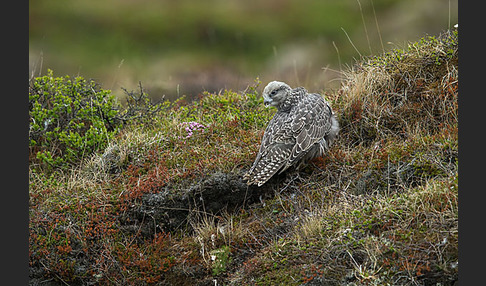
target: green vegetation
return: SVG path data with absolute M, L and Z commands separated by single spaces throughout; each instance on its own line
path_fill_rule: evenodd
M 322 2 L 305 0 L 305 1 L 288 1 L 282 5 L 257 1 L 235 2 L 227 3 L 223 1 L 196 2 L 192 1 L 149 1 L 149 3 L 131 3 L 126 1 L 118 6 L 118 1 L 93 1 L 64 3 L 46 2 L 33 3 L 30 12 L 32 23 L 30 33 L 32 42 L 37 45 L 46 37 L 60 49 L 61 57 L 66 52 L 71 51 L 82 58 L 83 66 L 99 65 L 99 61 L 110 61 L 115 57 L 135 56 L 139 59 L 150 59 L 150 56 L 162 53 L 195 54 L 202 60 L 216 56 L 220 58 L 237 58 L 239 64 L 244 64 L 242 60 L 252 63 L 263 60 L 272 52 L 272 46 L 278 45 L 288 40 L 316 38 L 324 34 L 344 39 L 345 37 L 337 27 L 344 27 L 349 30 L 357 27 L 361 20 L 348 11 L 357 9 L 356 3 L 351 1 Z M 375 1 L 378 8 L 387 7 L 390 1 Z M 296 15 L 306 14 L 309 21 L 301 21 Z M 66 35 L 66 31 L 76 31 L 77 36 Z M 82 50 L 93 50 L 89 55 Z M 322 16 L 322 11 L 326 11 L 326 17 Z M 66 41 L 67 37 L 73 41 Z
M 70 164 L 38 169 L 38 156 L 30 156 L 30 181 L 29 252 L 32 283 L 49 280 L 72 285 L 94 284 L 115 285 L 214 285 L 253 285 L 453 285 L 458 278 L 458 133 L 457 108 L 458 86 L 458 37 L 456 29 L 434 37 L 430 36 L 379 56 L 364 58 L 344 72 L 340 90 L 323 92 L 336 112 L 342 128 L 335 144 L 326 156 L 315 160 L 300 172 L 290 171 L 274 178 L 261 187 L 247 187 L 240 178 L 253 162 L 266 124 L 275 111 L 264 107 L 258 91 L 261 87 L 259 79 L 244 92 L 225 90 L 218 93 L 206 93 L 193 103 L 180 99 L 155 105 L 148 101 L 142 88 L 136 92 L 127 92 L 127 103 L 124 108 L 112 101 L 104 112 L 122 120 L 102 120 L 104 126 L 113 121 L 113 129 L 107 128 L 102 142 L 90 148 L 78 144 L 70 147 L 79 154 Z M 55 97 L 66 98 L 70 96 L 72 88 L 65 88 L 69 79 L 48 77 L 33 78 L 38 90 L 59 90 Z M 47 151 L 55 143 L 54 137 L 42 141 Z M 50 152 L 54 161 L 71 152 Z M 72 81 L 83 90 L 88 82 L 78 78 Z M 31 126 L 43 126 L 44 119 L 31 120 Z M 91 119 L 97 112 L 90 111 L 91 105 L 84 105 Z M 102 90 L 102 98 L 110 98 L 110 91 Z M 30 145 L 31 154 L 36 154 L 38 145 Z M 54 89 L 46 89 L 54 82 L 59 82 Z M 85 130 L 96 124 L 85 122 Z
M 292 85 L 305 85 L 310 89 L 328 88 L 339 81 L 331 81 L 340 75 L 332 70 L 341 70 L 340 63 L 348 63 L 360 55 L 370 55 L 390 48 L 389 42 L 401 44 L 406 40 L 415 40 L 425 33 L 434 34 L 457 23 L 457 0 L 445 5 L 442 0 L 344 0 L 326 1 L 304 0 L 263 1 L 253 0 L 239 1 L 145 0 L 141 1 L 113 0 L 86 0 L 82 1 L 29 1 L 29 51 L 31 73 L 37 75 L 46 73 L 46 68 L 50 68 L 61 74 L 79 75 L 95 79 L 119 98 L 125 96 L 119 87 L 133 87 L 141 80 L 153 98 L 160 98 L 164 95 L 172 100 L 184 94 L 191 100 L 203 90 L 209 90 L 216 93 L 221 89 L 243 90 L 257 75 L 265 82 L 278 78 Z
M 81 160 L 84 154 L 89 154 L 96 150 L 104 147 L 108 141 L 113 138 L 114 134 L 118 133 L 121 126 L 116 120 L 117 110 L 117 102 L 108 90 L 103 90 L 93 81 L 88 81 L 80 77 L 72 79 L 68 76 L 55 78 L 50 69 L 47 76 L 34 78 L 30 83 L 29 96 L 29 112 L 30 120 L 29 137 L 30 141 L 29 148 L 31 152 L 30 157 L 31 164 L 38 164 L 49 169 L 57 167 L 68 168 L 69 164 Z

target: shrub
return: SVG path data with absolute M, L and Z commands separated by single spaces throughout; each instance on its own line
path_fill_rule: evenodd
M 29 129 L 29 162 L 37 167 L 43 167 L 47 170 L 58 168 L 64 169 L 71 164 L 77 163 L 84 156 L 106 145 L 108 140 L 116 134 L 121 126 L 121 121 L 117 119 L 118 110 L 116 100 L 109 90 L 102 89 L 93 81 L 78 77 L 72 78 L 68 76 L 60 77 L 53 77 L 53 73 L 50 69 L 46 76 L 38 77 L 31 80 L 29 88 L 29 114 L 30 118 Z
M 159 113 L 166 110 L 170 107 L 170 102 L 166 100 L 158 103 L 153 103 L 148 95 L 144 90 L 141 82 L 139 82 L 139 91 L 129 91 L 124 88 L 122 88 L 125 93 L 126 97 L 126 106 L 122 112 L 120 112 L 116 118 L 121 121 L 125 124 L 129 123 L 136 124 L 147 124 L 151 125 L 155 122 Z

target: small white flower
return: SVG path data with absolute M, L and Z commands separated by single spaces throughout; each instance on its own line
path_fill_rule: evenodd
M 47 129 L 50 123 L 51 123 L 51 119 L 46 119 L 48 120 L 44 121 L 44 129 Z

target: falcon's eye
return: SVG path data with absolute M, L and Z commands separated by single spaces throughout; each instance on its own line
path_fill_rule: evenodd
M 276 95 L 277 94 L 277 90 L 273 90 L 270 94 L 272 96 Z

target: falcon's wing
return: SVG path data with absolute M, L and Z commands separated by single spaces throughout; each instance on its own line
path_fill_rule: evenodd
M 252 166 L 245 176 L 248 181 L 247 184 L 257 183 L 259 186 L 264 183 L 286 163 L 293 145 L 293 139 L 286 130 L 290 130 L 292 119 L 285 113 L 276 113 L 268 125 L 263 136 L 260 148 L 257 156 Z
M 332 111 L 330 107 L 324 99 L 319 94 L 309 94 L 297 107 L 293 116 L 293 120 L 291 124 L 291 135 L 295 138 L 295 142 L 285 168 L 282 171 L 286 169 L 301 159 L 309 150 L 313 145 L 321 140 L 330 132 Z

